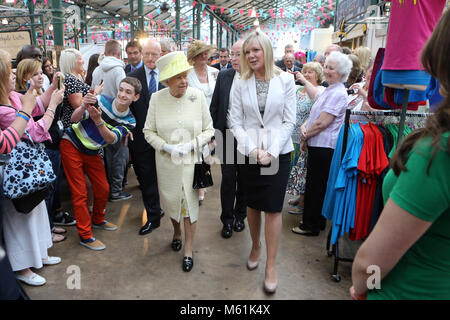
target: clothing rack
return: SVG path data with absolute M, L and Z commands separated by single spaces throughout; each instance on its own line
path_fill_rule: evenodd
M 377 117 L 400 116 L 399 127 L 399 133 L 397 141 L 397 149 L 403 137 L 403 133 L 406 120 L 406 117 L 428 117 L 431 113 L 421 113 L 407 112 L 407 108 L 409 96 L 409 90 L 406 90 L 405 96 L 403 101 L 402 110 L 398 111 L 353 111 L 347 108 L 344 123 L 344 133 L 342 149 L 341 160 L 343 159 L 347 148 L 348 133 L 350 121 L 350 117 L 353 115 L 362 115 L 366 116 L 368 115 Z M 334 245 L 331 245 L 331 240 L 332 230 L 331 227 L 328 235 L 326 247 L 328 257 L 334 256 L 334 264 L 332 278 L 335 282 L 341 282 L 341 277 L 338 273 L 338 266 L 340 261 L 345 262 L 353 262 L 353 259 L 340 257 L 339 252 L 339 238 Z M 367 121 L 372 121 L 368 117 Z

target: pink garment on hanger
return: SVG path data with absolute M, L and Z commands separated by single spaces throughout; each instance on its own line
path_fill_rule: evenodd
M 383 64 L 381 70 L 425 70 L 421 64 L 420 60 L 422 49 L 431 34 L 443 12 L 447 0 L 400 0 L 391 0 L 391 10 L 385 55 Z

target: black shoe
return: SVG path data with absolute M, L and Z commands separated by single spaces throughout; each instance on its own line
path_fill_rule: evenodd
M 222 229 L 221 233 L 222 237 L 226 239 L 231 237 L 232 235 L 232 225 L 230 224 L 225 224 Z
M 308 229 L 302 224 L 300 224 L 299 228 L 294 228 L 292 231 L 297 234 L 303 235 L 306 236 L 317 236 L 321 233 L 318 231 L 313 231 Z M 294 230 L 295 229 L 295 232 Z
M 162 218 L 165 214 L 166 213 L 162 210 L 160 210 L 160 218 Z
M 245 224 L 243 220 L 237 219 L 234 222 L 233 229 L 234 231 L 239 232 L 243 231 L 245 228 Z
M 182 240 L 180 239 L 174 239 L 171 244 L 172 249 L 175 251 L 180 251 L 182 247 Z
M 183 271 L 188 272 L 192 270 L 194 262 L 192 257 L 184 257 L 182 266 L 183 270 Z
M 53 219 L 53 223 L 54 225 L 63 226 L 68 226 L 75 225 L 77 221 L 66 212 L 61 211 L 54 215 Z
M 139 235 L 144 235 L 149 233 L 154 229 L 158 228 L 160 226 L 160 222 L 159 220 L 154 222 L 147 221 L 145 225 L 141 227 L 140 232 L 139 230 Z

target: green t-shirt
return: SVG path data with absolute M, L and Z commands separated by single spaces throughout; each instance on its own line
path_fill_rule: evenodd
M 407 170 L 402 172 L 397 178 L 391 169 L 383 182 L 383 196 L 385 203 L 389 197 L 403 209 L 415 216 L 425 221 L 432 222 L 431 226 L 422 236 L 405 254 L 385 278 L 381 281 L 381 289 L 368 292 L 368 299 L 374 300 L 381 299 L 450 299 L 450 153 L 446 146 L 450 131 L 443 135 L 441 147 L 434 158 L 428 175 L 427 168 L 432 155 L 432 148 L 430 144 L 430 138 L 423 139 L 417 143 L 406 164 Z

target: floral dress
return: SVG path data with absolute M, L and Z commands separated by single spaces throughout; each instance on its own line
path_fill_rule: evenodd
M 297 89 L 296 96 L 297 100 L 296 124 L 292 136 L 293 141 L 296 153 L 287 186 L 287 194 L 296 195 L 304 194 L 305 190 L 307 166 L 307 152 L 300 152 L 300 128 L 309 116 L 313 103 L 308 96 L 302 85 Z

